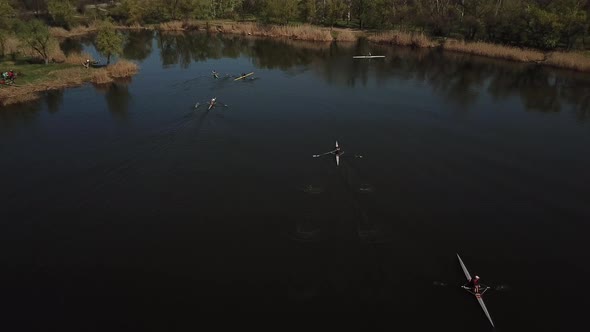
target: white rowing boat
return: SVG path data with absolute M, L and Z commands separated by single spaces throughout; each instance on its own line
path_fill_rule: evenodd
M 370 55 L 366 56 L 353 56 L 353 59 L 364 59 L 381 58 L 385 58 L 385 56 L 377 56 Z
M 216 99 L 217 98 L 214 98 L 210 101 L 208 109 L 209 110 L 215 105 Z
M 337 140 L 335 144 L 336 149 L 335 156 L 337 166 L 339 166 L 339 162 L 340 156 L 338 152 L 338 148 L 339 148 Z
M 344 152 L 340 151 L 339 148 L 338 142 L 336 140 L 335 145 L 335 149 L 331 151 L 326 152 L 321 154 L 317 154 L 312 156 L 314 158 L 316 158 L 331 154 L 334 154 L 335 156 L 337 166 L 339 166 L 340 158 L 340 156 L 342 156 Z
M 236 79 L 233 80 L 236 81 L 237 81 L 252 75 L 255 73 L 253 72 L 246 74 L 236 78 Z
M 476 298 L 484 312 L 493 327 L 495 327 L 491 317 L 483 300 L 482 296 L 489 288 L 490 287 L 485 287 L 484 286 L 483 291 L 476 293 L 471 290 L 471 288 L 464 285 L 464 286 L 461 287 L 464 289 L 476 297 Z M 458 253 L 457 255 L 458 259 L 460 263 L 462 269 L 468 282 L 469 282 L 473 279 L 472 278 L 465 265 L 459 255 Z

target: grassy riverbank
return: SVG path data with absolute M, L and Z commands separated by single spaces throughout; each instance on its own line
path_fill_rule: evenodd
M 32 64 L 25 59 L 8 60 L 0 61 L 0 67 L 2 71 L 9 70 L 14 70 L 18 75 L 14 85 L 0 85 L 0 105 L 4 106 L 7 105 L 25 102 L 37 99 L 45 91 L 61 89 L 78 86 L 88 83 L 99 84 L 106 84 L 111 82 L 117 78 L 129 77 L 138 72 L 138 66 L 134 63 L 124 60 L 103 68 L 83 68 L 82 63 L 83 59 L 87 58 L 87 55 L 76 54 L 67 57 L 65 61 L 61 63 L 39 64 Z

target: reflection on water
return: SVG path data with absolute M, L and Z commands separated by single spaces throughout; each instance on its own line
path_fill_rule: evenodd
M 0 111 L 0 128 L 8 128 L 17 127 L 21 125 L 33 123 L 37 118 L 40 112 L 46 107 L 46 110 L 50 113 L 55 113 L 59 111 L 63 102 L 63 98 L 64 90 L 52 90 L 42 93 L 40 98 L 36 100 L 23 104 L 11 105 L 3 107 Z
M 136 61 L 142 61 L 149 57 L 153 50 L 152 48 L 154 37 L 154 32 L 147 30 L 127 34 L 125 42 L 123 49 L 123 56 L 124 58 Z
M 105 96 L 109 110 L 114 117 L 121 119 L 125 119 L 127 116 L 129 106 L 132 98 L 129 92 L 128 86 L 129 82 L 121 81 L 119 81 L 109 84 L 108 88 L 105 94 Z
M 60 109 L 61 105 L 63 102 L 63 97 L 64 91 L 62 90 L 54 90 L 50 91 L 46 91 L 44 99 L 47 105 L 48 111 L 48 112 L 52 113 L 56 113 Z
M 142 71 L 130 81 L 52 92 L 33 103 L 0 109 L 3 180 L 0 195 L 6 207 L 1 232 L 8 247 L 3 262 L 15 295 L 1 298 L 8 304 L 17 303 L 28 290 L 38 294 L 43 308 L 62 303 L 80 303 L 79 310 L 96 312 L 123 301 L 122 313 L 145 316 L 146 308 L 171 303 L 175 294 L 186 294 L 186 300 L 153 311 L 188 309 L 197 297 L 208 307 L 225 308 L 227 304 L 291 310 L 291 299 L 312 304 L 312 310 L 379 308 L 388 314 L 401 311 L 409 324 L 423 323 L 417 330 L 431 330 L 463 322 L 455 331 L 472 330 L 478 322 L 487 328 L 489 323 L 476 314 L 456 318 L 462 304 L 431 292 L 431 281 L 462 277 L 453 252 L 468 252 L 499 279 L 511 284 L 531 283 L 531 290 L 553 285 L 541 293 L 514 294 L 516 300 L 492 305 L 495 315 L 519 329 L 529 321 L 508 322 L 517 304 L 530 300 L 525 317 L 551 316 L 554 310 L 575 311 L 575 295 L 558 285 L 564 269 L 584 273 L 585 252 L 576 247 L 584 238 L 588 209 L 585 199 L 590 161 L 585 152 L 590 138 L 586 126 L 556 112 L 573 112 L 580 121 L 588 119 L 588 75 L 433 50 L 379 47 L 362 41 L 355 44 L 311 43 L 201 34 L 166 34 L 142 32 L 128 34 L 125 53 L 141 63 Z M 250 85 L 210 77 L 211 63 L 223 74 L 253 65 L 261 79 Z M 338 138 L 345 152 L 338 167 L 333 158 L 310 157 Z M 48 272 L 35 280 L 22 258 L 33 256 Z M 194 110 L 196 101 L 204 102 L 215 96 L 232 107 Z M 356 61 L 350 57 L 368 52 L 387 55 L 382 60 Z M 55 309 L 65 317 L 78 316 L 70 307 Z M 438 314 L 431 321 L 419 321 L 425 311 Z M 482 314 L 476 304 L 466 301 L 474 313 Z M 55 288 L 65 300 L 53 301 Z M 459 116 L 446 110 L 459 108 Z M 79 41 L 84 51 L 94 51 Z
M 434 93 L 443 97 L 457 106 L 465 109 L 473 105 L 484 91 L 497 100 L 518 96 L 527 110 L 546 112 L 560 112 L 566 104 L 575 106 L 577 118 L 582 121 L 587 119 L 590 108 L 590 76 L 585 74 L 553 69 L 533 64 L 524 64 L 437 50 L 415 49 L 374 45 L 362 40 L 356 43 L 331 43 L 268 39 L 233 35 L 223 35 L 194 32 L 184 33 L 142 31 L 127 33 L 123 54 L 127 58 L 141 62 L 148 58 L 156 45 L 162 66 L 179 65 L 186 69 L 192 62 L 202 62 L 211 59 L 249 57 L 257 68 L 276 69 L 296 73 L 299 68 L 309 68 L 329 84 L 347 86 L 366 85 L 372 76 L 378 83 L 394 79 L 413 81 L 425 84 L 431 88 Z M 92 37 L 65 40 L 62 44 L 67 53 L 83 50 L 84 44 L 93 41 Z M 351 61 L 352 55 L 368 53 L 385 55 L 386 59 Z
M 96 34 L 88 34 L 90 35 L 78 36 L 64 39 L 60 41 L 60 47 L 66 56 L 73 53 L 80 53 L 84 51 L 86 47 L 93 45 L 95 38 Z

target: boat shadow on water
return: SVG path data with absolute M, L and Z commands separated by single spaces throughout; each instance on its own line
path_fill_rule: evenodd
M 368 212 L 368 207 L 376 191 L 374 186 L 364 180 L 357 166 L 358 156 L 351 155 L 353 159 L 341 158 L 338 166 L 332 157 L 322 158 L 319 162 L 328 175 L 323 177 L 325 184 L 310 184 L 297 188 L 308 196 L 309 204 L 322 207 L 336 196 L 336 204 L 341 206 L 348 212 L 344 213 L 346 220 L 350 218 L 353 225 L 342 226 L 351 238 L 356 238 L 359 242 L 369 244 L 379 244 L 391 242 L 391 238 L 385 225 L 372 221 Z M 314 211 L 301 221 L 297 222 L 290 237 L 295 240 L 307 242 L 320 242 L 320 235 L 319 226 L 323 223 L 322 219 L 333 215 L 327 214 L 323 217 Z M 317 218 L 315 225 L 309 221 L 313 218 Z M 324 202 L 327 198 L 328 202 Z

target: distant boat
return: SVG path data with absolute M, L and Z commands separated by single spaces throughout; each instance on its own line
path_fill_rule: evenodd
M 385 58 L 385 56 L 371 55 L 368 55 L 364 56 L 353 56 L 353 59 L 363 59 L 380 58 Z
M 254 72 L 250 72 L 252 73 L 245 74 L 236 78 L 236 79 L 233 80 L 236 81 L 237 81 L 252 75 L 254 74 Z

